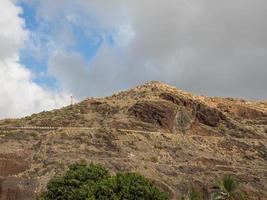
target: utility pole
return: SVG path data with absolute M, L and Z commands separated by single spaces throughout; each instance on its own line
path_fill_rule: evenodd
M 71 107 L 74 103 L 74 96 L 72 95 L 70 96 L 71 100 Z

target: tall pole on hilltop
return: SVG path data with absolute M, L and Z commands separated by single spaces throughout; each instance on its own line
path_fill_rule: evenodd
M 70 96 L 71 100 L 71 107 L 74 103 L 74 99 L 73 95 Z

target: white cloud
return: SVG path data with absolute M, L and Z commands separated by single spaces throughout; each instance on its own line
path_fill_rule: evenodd
M 48 69 L 48 73 L 56 77 L 61 83 L 63 89 L 75 95 L 80 98 L 85 98 L 90 95 L 95 96 L 111 94 L 117 90 L 123 88 L 123 77 L 116 79 L 125 73 L 124 70 L 123 63 L 120 62 L 120 56 L 111 51 L 110 52 L 110 47 L 106 46 L 102 46 L 95 58 L 91 62 L 90 64 L 87 63 L 81 54 L 73 52 L 62 51 L 58 51 L 54 53 L 49 62 Z M 99 59 L 104 57 L 106 59 Z
M 68 91 L 71 93 L 78 95 L 79 97 L 83 96 L 84 92 L 89 87 L 91 87 L 84 83 L 86 83 L 88 72 L 86 68 L 86 63 L 82 56 L 81 55 L 77 53 L 73 53 L 62 51 L 56 51 L 50 59 L 49 63 L 48 72 L 49 74 L 53 74 L 62 84 L 63 89 Z
M 18 52 L 21 46 L 27 37 L 27 31 L 23 30 L 24 25 L 24 21 L 18 17 L 17 16 L 23 11 L 19 8 L 14 6 L 10 1 L 6 0 L 1 0 L 0 5 L 0 23 L 1 27 L 0 36 L 0 45 L 1 43 L 0 52 L 0 59 L 2 60 L 8 57 L 9 58 L 13 57 L 14 59 L 17 55 L 17 51 Z
M 9 117 L 15 117 L 22 116 L 36 112 L 55 108 L 63 105 L 67 103 L 68 96 L 65 94 L 56 94 L 41 87 L 32 81 L 33 75 L 30 70 L 19 63 L 19 52 L 27 38 L 28 34 L 24 27 L 24 21 L 18 15 L 23 11 L 10 0 L 0 0 L 0 25 L 1 29 L 0 34 L 0 106 L 0 118 Z
M 196 93 L 201 94 L 224 96 L 235 96 L 256 99 L 262 99 L 267 98 L 265 86 L 267 82 L 267 53 L 267 20 L 267 2 L 263 0 L 227 0 L 223 1 L 205 0 L 166 0 L 162 1 L 156 0 L 135 1 L 129 0 L 80 0 L 74 1 L 64 0 L 41 0 L 38 9 L 39 17 L 48 23 L 59 20 L 62 13 L 69 13 L 68 19 L 79 23 L 85 29 L 92 25 L 92 21 L 97 28 L 109 33 L 115 33 L 114 37 L 115 45 L 110 47 L 104 42 L 94 59 L 88 64 L 81 55 L 77 56 L 63 48 L 60 54 L 54 54 L 50 59 L 49 69 L 60 81 L 64 87 L 81 97 L 89 95 L 102 95 L 109 94 L 113 91 L 153 79 L 158 79 Z M 61 69 L 68 72 L 59 75 L 57 68 L 60 60 Z M 72 58 L 72 68 L 65 61 Z
M 119 47 L 123 48 L 123 49 L 128 47 L 134 39 L 135 35 L 134 31 L 131 26 L 127 25 L 122 25 L 118 27 L 113 36 L 114 43 Z

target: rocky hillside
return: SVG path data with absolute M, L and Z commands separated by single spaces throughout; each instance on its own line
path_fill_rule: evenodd
M 195 96 L 159 82 L 151 82 L 129 90 L 104 98 L 95 98 L 87 99 L 77 104 L 57 110 L 35 114 L 21 119 L 0 121 L 0 200 L 33 199 L 43 190 L 51 177 L 62 174 L 69 164 L 81 161 L 101 163 L 114 172 L 121 170 L 137 171 L 154 181 L 161 189 L 169 193 L 173 199 L 179 199 L 182 194 L 192 187 L 205 191 L 211 190 L 217 179 L 226 174 L 232 174 L 239 180 L 245 193 L 252 199 L 267 199 L 267 102 L 251 102 L 239 99 L 227 98 L 211 98 L 203 96 Z M 54 127 L 50 129 L 26 129 L 21 127 Z

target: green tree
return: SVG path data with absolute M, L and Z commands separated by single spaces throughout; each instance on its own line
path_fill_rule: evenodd
M 42 195 L 41 199 L 44 200 L 75 200 L 73 199 L 79 200 L 83 200 L 84 195 L 80 190 L 80 188 L 87 184 L 88 185 L 93 185 L 98 182 L 109 177 L 110 177 L 108 172 L 106 169 L 99 165 L 91 164 L 88 166 L 84 164 L 77 164 L 69 166 L 69 169 L 63 177 L 57 177 L 53 179 L 48 183 L 47 187 L 47 191 Z
M 123 200 L 169 200 L 166 194 L 162 192 L 156 187 L 148 180 L 144 177 L 136 173 L 118 173 L 114 176 L 110 176 L 107 170 L 100 165 L 90 164 L 89 166 L 85 165 L 72 165 L 63 177 L 58 177 L 53 179 L 48 183 L 47 187 L 47 191 L 41 195 L 40 200 Z

